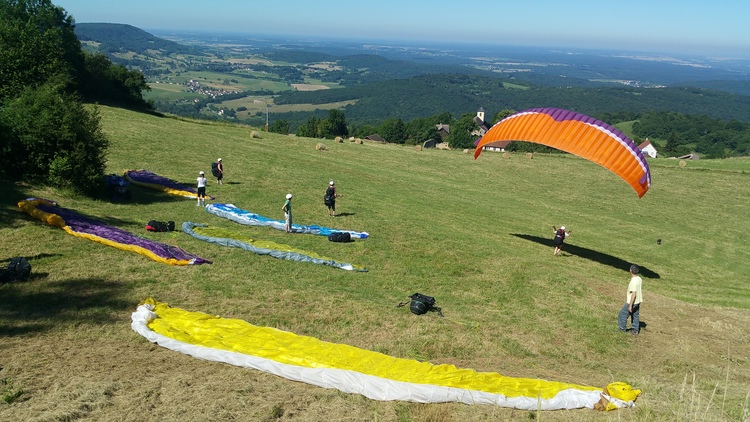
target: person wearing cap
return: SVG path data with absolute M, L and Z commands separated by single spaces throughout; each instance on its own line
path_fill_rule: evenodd
M 217 167 L 218 173 L 216 177 L 217 177 L 217 181 L 219 185 L 223 185 L 223 177 L 224 169 L 223 165 L 222 158 L 218 158 L 217 163 Z
M 562 225 L 560 229 L 558 229 L 553 225 L 554 236 L 553 241 L 555 247 L 553 255 L 557 255 L 560 251 L 566 237 L 570 235 L 570 232 L 566 232 L 566 227 Z
M 639 316 L 640 306 L 643 300 L 642 291 L 642 280 L 639 275 L 639 267 L 633 263 L 630 268 L 630 272 L 631 278 L 628 286 L 627 293 L 626 302 L 618 314 L 618 325 L 621 332 L 628 332 L 627 325 L 628 318 L 631 318 L 631 327 L 629 331 L 633 335 L 638 335 L 640 330 L 640 320 Z
M 203 171 L 200 171 L 197 180 L 197 202 L 196 206 L 205 206 L 205 196 L 207 180 Z
M 336 193 L 336 189 L 335 186 L 334 181 L 330 181 L 325 193 L 324 198 L 324 203 L 327 207 L 328 211 L 328 215 L 335 217 L 336 215 L 335 206 L 336 198 L 342 196 Z
M 286 195 L 286 201 L 282 207 L 282 211 L 284 212 L 285 220 L 285 229 L 287 233 L 292 233 L 292 204 L 291 206 L 292 194 L 290 193 Z

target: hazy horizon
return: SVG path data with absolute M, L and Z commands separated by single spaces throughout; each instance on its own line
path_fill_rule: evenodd
M 383 0 L 377 3 L 359 3 L 336 0 L 319 0 L 315 2 L 287 0 L 281 8 L 276 3 L 227 0 L 220 3 L 212 3 L 195 0 L 161 0 L 157 2 L 140 0 L 112 3 L 93 0 L 52 0 L 79 23 L 115 23 L 128 24 L 145 30 L 164 32 L 172 31 L 210 33 L 243 33 L 292 38 L 317 38 L 342 41 L 380 41 L 385 43 L 525 46 L 545 48 L 564 48 L 683 54 L 750 59 L 750 2 L 733 0 L 712 3 L 689 0 L 680 3 L 678 7 L 662 2 L 651 2 L 640 0 L 605 2 L 586 0 L 567 2 L 556 0 L 500 3 L 483 0 L 478 0 L 468 5 L 458 5 L 444 0 L 401 2 L 393 0 Z

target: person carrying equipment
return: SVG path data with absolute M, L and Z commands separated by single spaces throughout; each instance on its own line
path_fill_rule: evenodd
M 341 194 L 337 194 L 335 186 L 334 181 L 330 181 L 329 185 L 326 189 L 324 197 L 324 203 L 327 207 L 328 215 L 335 217 L 336 213 L 335 206 L 336 198 L 342 196 Z
M 561 249 L 563 244 L 564 244 L 565 238 L 569 236 L 571 232 L 570 231 L 566 232 L 565 226 L 561 226 L 560 230 L 558 229 L 553 225 L 554 236 L 553 241 L 555 247 L 553 255 L 557 256 Z

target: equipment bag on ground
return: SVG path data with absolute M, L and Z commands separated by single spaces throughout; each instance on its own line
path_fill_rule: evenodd
M 150 220 L 144 228 L 149 231 L 160 232 L 174 231 L 175 227 L 175 222 L 173 221 L 164 222 L 155 220 Z
M 435 306 L 436 301 L 434 297 L 427 296 L 420 293 L 415 293 L 410 296 L 410 302 L 403 302 L 396 306 L 401 307 L 409 303 L 410 309 L 411 312 L 416 315 L 421 315 L 431 311 L 437 312 L 439 316 L 443 317 L 442 311 L 440 307 Z
M 329 241 L 336 242 L 350 242 L 352 241 L 351 236 L 351 234 L 347 232 L 333 232 L 335 233 L 331 233 L 328 237 Z
M 0 284 L 8 283 L 16 281 L 23 281 L 27 280 L 31 272 L 31 265 L 25 257 L 16 257 L 11 259 L 6 267 L 0 270 Z

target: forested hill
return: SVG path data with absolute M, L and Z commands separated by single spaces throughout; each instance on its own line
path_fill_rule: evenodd
M 143 54 L 150 50 L 158 50 L 166 54 L 176 53 L 193 54 L 201 54 L 200 50 L 194 47 L 184 45 L 157 37 L 147 32 L 133 26 L 125 24 L 101 23 L 81 23 L 75 25 L 75 34 L 81 42 L 92 41 L 99 44 L 98 51 L 107 54 L 130 52 Z
M 482 106 L 486 108 L 491 105 L 493 113 L 505 109 L 521 110 L 536 107 L 556 107 L 575 110 L 586 114 L 615 113 L 625 110 L 636 113 L 648 111 L 671 111 L 691 115 L 704 115 L 720 119 L 750 122 L 750 97 L 705 89 L 683 87 L 663 88 L 602 87 L 598 88 L 533 86 L 522 90 L 500 79 L 464 74 L 442 74 L 438 75 L 423 75 L 408 79 L 394 80 L 349 87 L 345 89 L 308 92 L 288 92 L 280 94 L 275 100 L 276 104 L 312 103 L 321 104 L 349 100 L 357 100 L 357 104 L 346 106 L 346 117 L 353 123 L 371 123 L 394 117 L 409 121 L 415 118 L 447 112 L 458 115 Z
M 420 75 L 448 73 L 457 73 L 471 75 L 479 75 L 494 78 L 501 77 L 495 73 L 457 64 L 423 63 L 412 61 L 391 59 L 375 54 L 350 54 L 341 56 L 305 51 L 295 50 L 291 51 L 277 51 L 265 52 L 263 55 L 270 60 L 293 63 L 335 62 L 342 70 L 337 72 L 329 72 L 326 80 L 336 81 L 345 86 L 352 86 L 365 83 L 374 83 L 397 79 L 405 79 Z

